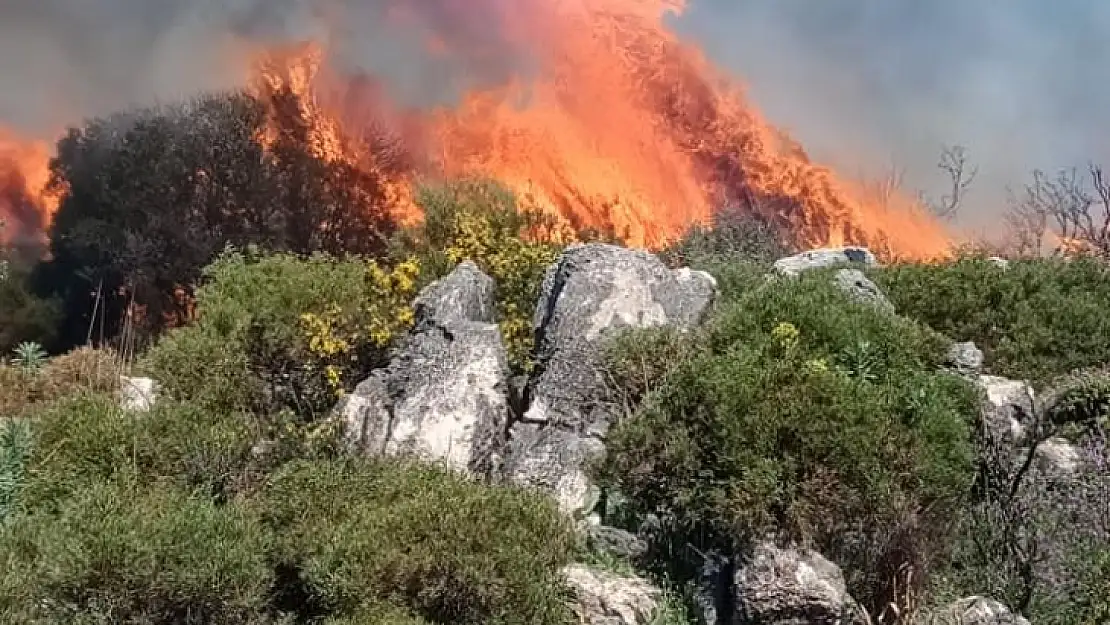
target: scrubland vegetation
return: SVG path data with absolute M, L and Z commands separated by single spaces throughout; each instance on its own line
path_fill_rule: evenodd
M 560 232 L 493 182 L 469 180 L 427 185 L 418 196 L 427 220 L 408 230 L 363 207 L 377 182 L 304 152 L 293 117 L 276 154 L 266 156 L 253 138 L 263 120 L 256 103 L 237 95 L 91 122 L 62 141 L 54 172 L 69 188 L 51 233 L 49 261 L 7 257 L 0 291 L 0 469 L 0 623 L 329 623 L 569 623 L 572 617 L 558 570 L 574 560 L 596 561 L 546 497 L 519 489 L 481 484 L 432 466 L 350 457 L 326 415 L 339 399 L 384 362 L 413 321 L 412 300 L 420 289 L 468 258 L 496 280 L 499 320 L 515 373 L 531 369 L 532 316 L 544 272 L 566 243 L 594 235 Z M 768 536 L 811 545 L 844 569 L 850 590 L 878 622 L 905 622 L 948 599 L 975 594 L 996 597 L 1039 623 L 1100 624 L 1110 621 L 1110 490 L 1092 495 L 1110 481 L 1106 429 L 1110 411 L 1110 267 L 1099 259 L 1012 259 L 1007 269 L 976 255 L 932 265 L 898 264 L 868 271 L 899 311 L 896 315 L 850 300 L 821 271 L 783 282 L 765 280 L 770 261 L 792 250 L 788 235 L 738 212 L 728 212 L 660 254 L 669 262 L 711 271 L 722 289 L 710 320 L 687 335 L 661 330 L 619 334 L 607 353 L 612 397 L 625 411 L 595 472 L 611 501 L 605 522 L 638 531 L 651 524 L 651 552 L 635 566 L 661 581 L 682 601 L 694 580 L 698 556 L 734 552 Z M 1000 494 L 984 465 L 977 389 L 945 367 L 947 345 L 972 340 L 985 352 L 986 369 L 1061 396 L 1052 419 L 1069 425 L 1103 473 L 1074 489 L 1031 488 Z M 120 372 L 149 375 L 162 383 L 164 396 L 149 414 L 123 411 L 115 394 Z M 1058 497 L 1054 519 L 1022 513 L 1030 498 Z M 688 612 L 677 608 L 660 617 L 678 623 Z

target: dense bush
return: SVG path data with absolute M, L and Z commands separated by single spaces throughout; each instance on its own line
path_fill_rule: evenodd
M 23 503 L 33 508 L 48 507 L 95 482 L 128 479 L 143 484 L 172 482 L 182 487 L 225 499 L 245 484 L 250 471 L 256 467 L 251 448 L 260 437 L 247 417 L 209 411 L 202 408 L 168 401 L 162 402 L 150 413 L 139 414 L 122 410 L 111 395 L 79 394 L 45 407 L 32 416 L 34 424 L 33 455 L 28 469 L 29 481 L 24 492 Z
M 144 488 L 125 480 L 109 482 L 94 479 L 71 497 L 60 502 L 56 513 L 19 516 L 0 530 L 0 620 L 10 623 L 204 623 L 259 624 L 273 579 L 266 557 L 269 534 L 243 507 L 215 505 L 211 500 L 171 486 Z
M 383 363 L 393 339 L 413 321 L 410 303 L 418 288 L 419 266 L 413 261 L 402 262 L 391 268 L 356 258 L 341 259 L 318 255 L 305 259 L 285 254 L 259 254 L 229 251 L 205 270 L 207 281 L 197 292 L 197 323 L 169 332 L 147 355 L 141 366 L 164 383 L 170 396 L 199 402 L 218 410 L 248 410 L 267 415 L 288 408 L 306 420 L 329 410 L 339 396 L 363 379 L 371 369 Z
M 189 318 L 189 292 L 201 275 L 201 269 L 229 244 L 241 246 L 256 244 L 273 251 L 347 253 L 381 252 L 392 229 L 381 172 L 366 173 L 344 162 L 316 157 L 296 97 L 285 92 L 265 103 L 245 93 L 211 94 L 183 104 L 130 111 L 91 121 L 60 139 L 52 166 L 53 186 L 63 197 L 51 227 L 51 259 L 36 272 L 40 288 L 64 301 L 63 343 L 71 345 L 84 343 L 95 306 L 109 340 L 120 330 L 123 310 L 134 301 L 146 316 L 130 320 L 152 330 Z
M 284 568 L 297 572 L 298 596 L 324 614 L 353 615 L 384 602 L 394 603 L 429 621 L 443 623 L 562 623 L 567 617 L 565 597 L 556 571 L 568 561 L 573 543 L 569 527 L 548 499 L 514 490 L 488 488 L 430 467 L 404 466 L 354 461 L 319 463 L 294 463 L 275 476 L 260 503 L 264 519 L 281 538 L 279 559 Z
M 874 611 L 886 606 L 903 564 L 912 565 L 919 577 L 951 512 L 965 500 L 973 475 L 971 424 L 977 412 L 977 397 L 965 381 L 935 371 L 944 356 L 944 340 L 914 323 L 853 302 L 834 287 L 827 273 L 819 273 L 791 281 L 778 281 L 740 293 L 725 293 L 721 307 L 701 337 L 687 339 L 687 357 L 671 370 L 650 372 L 653 390 L 633 376 L 634 393 L 649 390 L 640 410 L 613 431 L 601 481 L 621 495 L 634 518 L 653 513 L 663 521 L 670 544 L 731 553 L 767 535 L 809 542 L 847 569 L 852 591 Z M 615 371 L 637 376 L 636 352 L 626 349 L 615 354 Z
M 915 319 L 956 340 L 973 341 L 984 351 L 987 368 L 997 375 L 1028 379 L 1039 385 L 1073 370 L 1110 362 L 1110 318 L 1105 311 L 1110 298 L 1110 267 L 1095 259 L 1049 259 L 1012 261 L 1006 270 L 985 259 L 968 258 L 941 265 L 896 265 L 872 272 L 872 276 L 901 313 Z
M 8 354 L 21 342 L 30 341 L 49 346 L 55 343 L 61 315 L 60 303 L 54 299 L 38 297 L 31 288 L 31 268 L 25 262 L 7 262 L 0 254 L 0 298 L 0 354 Z

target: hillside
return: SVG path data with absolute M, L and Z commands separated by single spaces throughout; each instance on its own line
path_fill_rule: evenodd
M 1105 431 L 1110 410 L 1110 272 L 1102 261 L 962 258 L 945 263 L 880 265 L 866 249 L 837 247 L 793 256 L 776 232 L 760 222 L 732 217 L 656 254 L 619 247 L 582 232 L 571 246 L 532 234 L 543 224 L 493 185 L 466 181 L 425 192 L 426 221 L 364 255 L 295 254 L 251 246 L 226 249 L 206 266 L 187 314 L 143 345 L 127 316 L 116 341 L 51 357 L 23 342 L 0 371 L 0 516 L 0 616 L 9 623 L 778 623 L 1013 623 L 1107 623 L 1110 616 L 1110 458 Z M 7 273 L 5 289 L 18 289 L 19 271 Z

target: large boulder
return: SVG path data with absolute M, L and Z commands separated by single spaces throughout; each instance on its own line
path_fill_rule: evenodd
M 877 266 L 877 259 L 871 251 L 863 247 L 846 246 L 842 247 L 825 248 L 809 250 L 792 256 L 781 258 L 774 263 L 773 268 L 777 273 L 788 276 L 796 276 L 806 271 L 843 265 L 861 265 L 869 267 Z
M 580 565 L 573 565 L 563 569 L 563 574 L 575 598 L 574 607 L 580 625 L 645 625 L 652 622 L 659 611 L 663 592 L 645 579 L 635 576 L 624 576 Z
M 568 247 L 547 272 L 535 315 L 537 371 L 526 390 L 528 408 L 510 432 L 511 442 L 505 461 L 505 477 L 516 483 L 544 488 L 554 493 L 564 511 L 571 513 L 587 510 L 595 498 L 582 467 L 592 457 L 604 451 L 603 439 L 615 414 L 606 400 L 606 380 L 599 362 L 604 341 L 614 330 L 668 325 L 686 329 L 700 323 L 716 297 L 716 281 L 706 273 L 687 269 L 671 270 L 650 253 L 604 244 L 587 244 Z
M 347 443 L 356 450 L 369 455 L 404 455 L 430 461 L 440 461 L 452 468 L 483 475 L 493 471 L 509 422 L 508 371 L 506 350 L 495 320 L 494 281 L 470 262 L 464 262 L 446 277 L 425 288 L 415 302 L 415 324 L 409 338 L 387 368 L 376 371 L 336 407 Z
M 856 602 L 847 592 L 843 574 L 837 566 L 812 550 L 784 549 L 766 542 L 756 546 L 751 554 L 736 570 L 734 584 L 737 623 L 744 625 L 847 625 L 867 623 L 866 616 Z

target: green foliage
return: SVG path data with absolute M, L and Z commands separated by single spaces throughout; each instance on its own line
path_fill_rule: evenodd
M 460 261 L 471 260 L 497 283 L 497 307 L 500 325 L 509 353 L 511 366 L 517 370 L 527 370 L 533 341 L 532 318 L 546 270 L 562 249 L 560 242 L 572 237 L 562 232 L 550 218 L 532 208 L 519 206 L 513 194 L 496 183 L 483 180 L 460 180 L 441 186 L 421 188 L 417 200 L 426 215 L 421 230 L 410 234 L 407 244 L 421 256 L 429 280 L 447 273 Z
M 663 384 L 648 394 L 637 415 L 621 423 L 610 435 L 608 458 L 600 473 L 603 484 L 627 498 L 633 515 L 658 514 L 671 545 L 732 552 L 772 532 L 782 538 L 808 541 L 846 569 L 855 595 L 871 607 L 884 607 L 892 576 L 905 559 L 923 559 L 936 526 L 966 497 L 973 475 L 972 425 L 979 401 L 967 382 L 935 371 L 943 359 L 945 340 L 917 324 L 849 300 L 822 271 L 793 280 L 779 280 L 742 293 L 726 292 L 719 310 L 702 335 L 691 339 L 687 356 L 664 376 L 651 375 Z M 924 524 L 905 554 L 906 540 L 895 540 L 914 517 Z
M 160 401 L 151 412 L 141 414 L 122 410 L 111 395 L 80 394 L 45 407 L 34 414 L 34 453 L 29 469 L 30 480 L 24 491 L 26 507 L 48 509 L 94 482 L 127 479 L 146 485 L 167 482 L 224 499 L 229 497 L 244 484 L 254 467 L 251 449 L 258 437 L 247 417 L 215 413 L 196 406 Z
M 1086 369 L 1073 372 L 1053 382 L 1050 388 L 1040 401 L 1042 416 L 1052 425 L 1059 428 L 1085 430 L 1089 431 L 1097 428 L 1110 429 L 1110 370 L 1104 368 Z
M 515 490 L 485 487 L 434 468 L 354 461 L 291 464 L 273 478 L 259 505 L 265 520 L 281 538 L 280 561 L 297 572 L 309 602 L 328 614 L 355 615 L 378 602 L 390 602 L 434 623 L 566 623 L 567 612 L 557 571 L 568 559 L 574 546 L 570 528 L 547 499 Z
M 372 261 L 315 255 L 306 259 L 287 254 L 260 254 L 228 251 L 204 271 L 208 282 L 197 293 L 198 322 L 171 332 L 148 353 L 142 366 L 163 383 L 172 397 L 197 401 L 218 410 L 249 410 L 269 414 L 288 408 L 306 420 L 329 410 L 341 393 L 363 379 L 371 369 L 382 364 L 393 339 L 413 322 L 410 304 L 417 287 L 418 265 L 409 260 L 387 270 Z M 191 365 L 197 362 L 206 362 L 205 368 Z
M 387 214 L 387 198 L 379 172 L 362 172 L 341 161 L 326 161 L 315 156 L 296 96 L 285 92 L 265 102 L 243 92 L 208 95 L 183 104 L 130 111 L 91 121 L 60 139 L 52 169 L 54 187 L 62 197 L 51 231 L 51 260 L 43 266 L 42 278 L 64 303 L 63 339 L 70 345 L 84 343 L 94 301 L 90 294 L 99 290 L 105 295 L 99 305 L 108 339 L 119 333 L 123 310 L 133 300 L 145 309 L 145 330 L 158 331 L 168 319 L 175 324 L 188 317 L 189 291 L 201 277 L 201 270 L 229 244 L 240 246 L 256 244 L 275 251 L 373 254 L 382 251 L 393 226 Z
M 0 260 L 5 269 L 0 276 L 0 353 L 11 353 L 21 342 L 33 341 L 51 347 L 55 341 L 61 314 L 60 302 L 53 299 L 38 298 L 31 287 L 31 272 L 26 263 Z
M 27 421 L 10 419 L 0 421 L 0 525 L 13 515 L 16 509 L 17 498 L 26 480 L 26 469 L 31 457 L 32 441 L 31 429 Z
M 984 351 L 986 367 L 994 374 L 1031 380 L 1036 386 L 1074 370 L 1110 362 L 1110 316 L 1106 315 L 1106 302 L 1110 301 L 1110 267 L 1096 259 L 1047 259 L 1010 261 L 1008 269 L 1003 269 L 986 259 L 966 258 L 948 264 L 930 265 L 897 265 L 872 271 L 871 276 L 884 291 L 900 313 L 924 323 L 955 340 L 973 341 Z
M 86 487 L 61 503 L 56 514 L 29 514 L 0 529 L 0 620 L 11 623 L 215 623 L 238 624 L 259 623 L 273 577 L 265 557 L 270 535 L 245 508 L 215 505 L 210 500 L 173 487 L 142 488 L 126 480 L 111 482 L 91 480 Z

